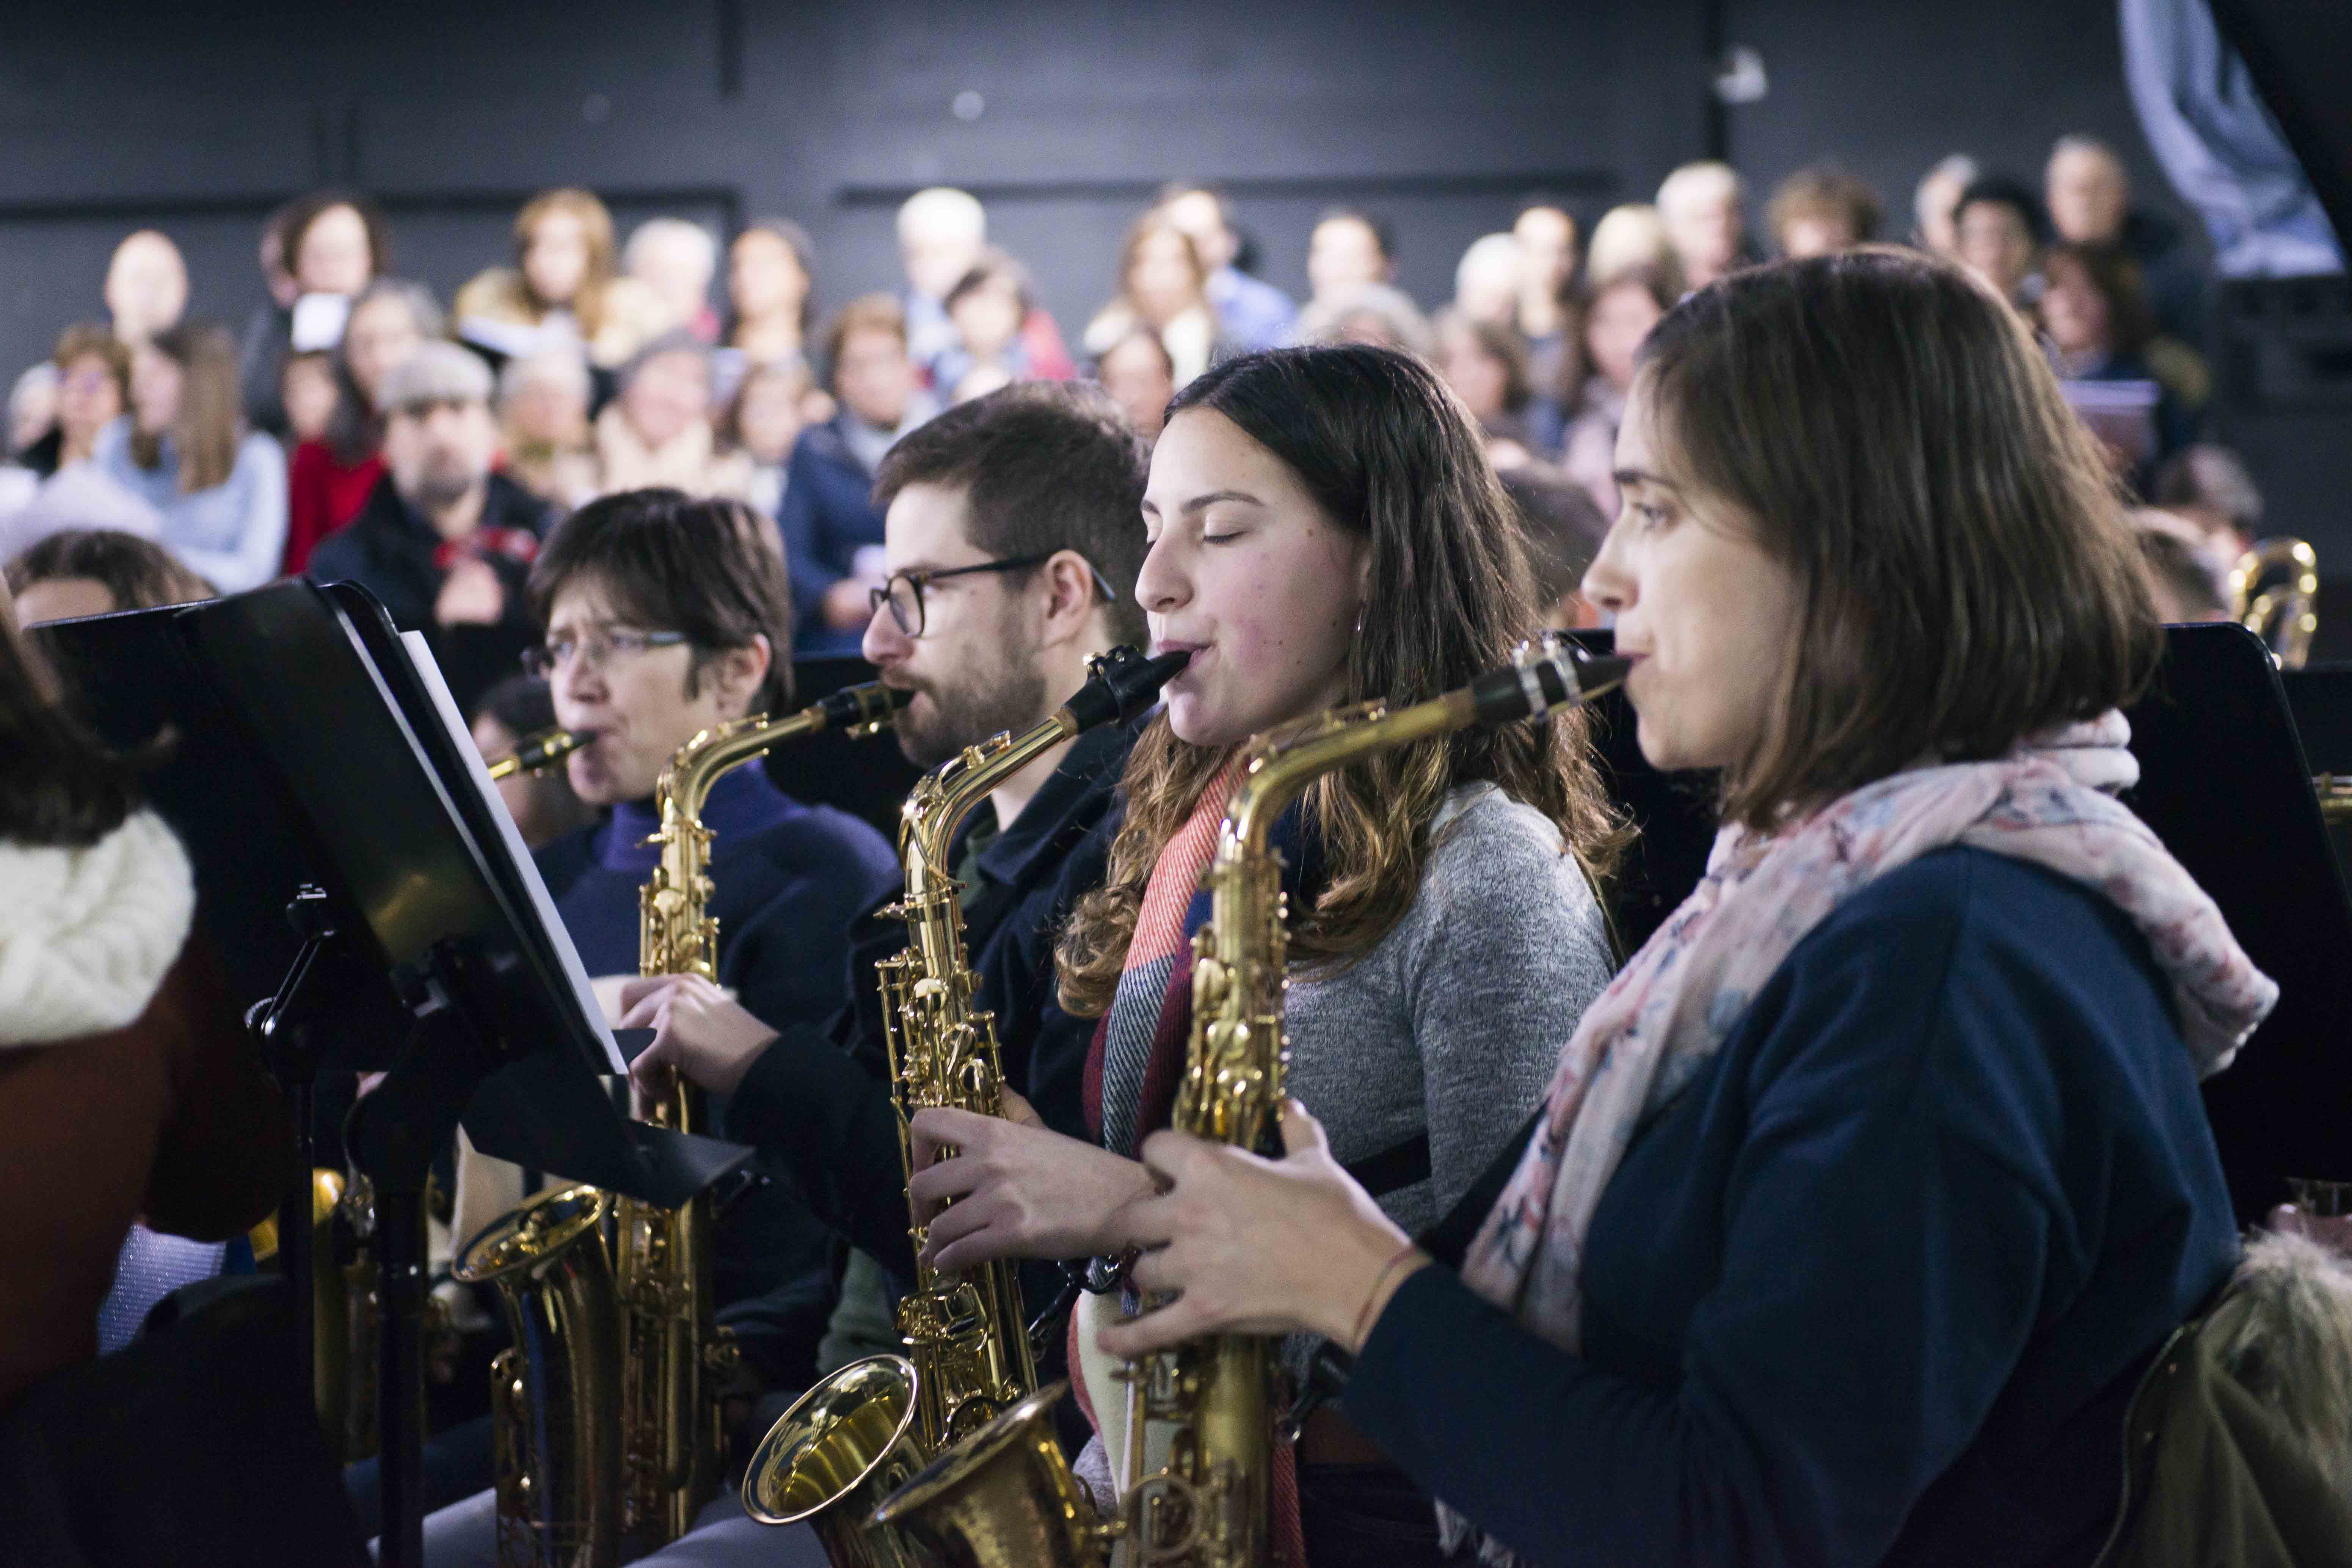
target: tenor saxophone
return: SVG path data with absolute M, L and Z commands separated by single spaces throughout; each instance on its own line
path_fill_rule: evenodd
M 832 1373 L 773 1426 L 755 1455 L 743 1485 L 746 1510 L 767 1523 L 812 1522 L 837 1568 L 915 1561 L 891 1533 L 866 1529 L 866 1512 L 924 1459 L 965 1439 L 1035 1393 L 1036 1376 L 1013 1263 L 1004 1259 L 951 1275 L 920 1262 L 928 1228 L 916 1225 L 917 1280 L 896 1316 L 907 1354 L 870 1358 Z M 1098 724 L 1139 715 L 1190 655 L 1149 658 L 1121 647 L 1091 662 L 1091 679 L 1048 720 L 1018 737 L 1001 733 L 921 779 L 903 807 L 899 842 L 906 891 L 893 910 L 908 927 L 907 949 L 877 966 L 903 1162 L 912 1176 L 911 1117 L 934 1106 L 1001 1116 L 1003 1083 L 992 1014 L 977 1009 L 950 849 L 962 823 L 995 787 L 1055 746 Z
M 1271 1339 L 1217 1333 L 1156 1352 L 1125 1370 L 1126 1398 L 1098 1397 L 1097 1412 L 1127 1405 L 1128 1453 L 1141 1453 L 1148 1473 L 1125 1491 L 1113 1521 L 1030 1502 L 1062 1489 L 1046 1396 L 1030 1401 L 908 1483 L 876 1515 L 945 1561 L 1097 1568 L 1106 1561 L 1173 1568 L 1262 1568 L 1268 1561 L 1269 1481 L 1275 1436 Z M 1330 713 L 1281 736 L 1254 740 L 1224 816 L 1209 872 L 1212 917 L 1196 938 L 1192 1037 L 1171 1121 L 1176 1129 L 1203 1139 L 1277 1155 L 1287 1053 L 1283 1017 L 1287 915 L 1279 854 L 1267 842 L 1272 824 L 1320 776 L 1384 751 L 1477 724 L 1500 724 L 1585 701 L 1622 680 L 1625 661 L 1596 658 L 1549 637 L 1524 648 L 1515 663 L 1442 697 L 1400 710 L 1377 702 Z

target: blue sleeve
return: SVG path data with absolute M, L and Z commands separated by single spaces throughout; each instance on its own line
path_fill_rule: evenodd
M 784 549 L 796 623 L 804 637 L 812 627 L 821 628 L 822 602 L 828 589 L 845 574 L 829 566 L 823 556 L 824 530 L 819 494 L 822 488 L 821 462 L 810 438 L 810 431 L 796 443 L 789 464 L 784 489 L 776 521 Z
M 1731 1155 L 1725 1188 L 1626 1196 L 1613 1182 L 1590 1238 L 1596 1249 L 1613 1206 L 1625 1215 L 1720 1201 L 1722 1240 L 1716 1280 L 1691 1313 L 1677 1383 L 1664 1386 L 1600 1369 L 1543 1340 L 1436 1268 L 1409 1279 L 1373 1328 L 1346 1398 L 1350 1415 L 1417 1480 L 1512 1546 L 1555 1567 L 1633 1562 L 1856 1568 L 1881 1561 L 1914 1504 L 1976 1435 L 2035 1327 L 2059 1242 L 2041 1158 L 2062 1132 L 2030 1065 L 2096 1021 L 2053 1005 L 2049 958 L 2021 941 L 1990 941 L 1949 912 L 1880 921 L 1841 943 L 1801 947 L 1754 1005 L 1736 1094 L 1748 1097 L 1746 1137 Z

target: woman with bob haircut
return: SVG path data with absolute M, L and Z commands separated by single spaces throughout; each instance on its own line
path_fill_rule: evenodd
M 1097 1239 L 1145 1249 L 1133 1279 L 1174 1303 L 1100 1335 L 1105 1352 L 1126 1356 L 1205 1331 L 1317 1332 L 1356 1356 L 1342 1407 L 1365 1436 L 1444 1503 L 1449 1542 L 1477 1533 L 1481 1560 L 1576 1563 L 2089 1563 L 2116 1513 L 2123 1409 L 2158 1344 L 2230 1277 L 2239 1243 L 2198 1079 L 2222 1068 L 2276 999 L 2202 891 L 2112 793 L 2137 776 L 2119 709 L 2148 679 L 2160 647 L 2129 529 L 2092 445 L 2018 317 L 1951 263 L 1877 247 L 1733 274 L 1676 306 L 1649 338 L 1615 452 L 1623 509 L 1583 581 L 1586 597 L 1612 614 L 1643 753 L 1660 768 L 1717 770 L 1724 826 L 1705 878 L 1567 1037 L 1540 1120 L 1497 1197 L 1443 1228 L 1467 1240 L 1459 1271 L 1433 1262 L 1341 1172 L 1314 1116 L 1290 1106 L 1280 1162 L 1161 1133 L 1143 1152 L 1165 1193 L 1133 1205 Z
M 1516 517 L 1459 403 L 1423 363 L 1392 351 L 1353 346 L 1271 351 L 1216 365 L 1178 393 L 1154 450 L 1142 510 L 1149 548 L 1133 589 L 1159 651 L 1191 649 L 1191 665 L 1164 688 L 1165 710 L 1138 737 L 1121 779 L 1123 820 L 1060 940 L 1061 999 L 1073 1016 L 1099 1018 L 1083 1077 L 1091 1144 L 1025 1122 L 925 1110 L 912 1122 L 919 1165 L 944 1144 L 959 1152 L 917 1173 L 909 1192 L 918 1209 L 957 1199 L 929 1223 L 935 1261 L 950 1270 L 1005 1255 L 1064 1259 L 1100 1253 L 1115 1210 L 1151 1188 L 1137 1150 L 1169 1118 L 1190 1027 L 1192 936 L 1207 915 L 1202 879 L 1248 741 L 1346 703 L 1422 701 L 1505 664 L 1537 625 Z M 1461 733 L 1397 749 L 1323 776 L 1277 832 L 1289 867 L 1289 1085 L 1330 1124 L 1336 1158 L 1358 1170 L 1393 1224 L 1412 1231 L 1450 1207 L 1536 1108 L 1558 1044 L 1605 982 L 1613 960 L 1594 885 L 1617 841 L 1580 718 Z M 1324 1565 L 1353 1560 L 1332 1544 L 1397 1513 L 1434 1544 L 1430 1506 L 1332 1411 L 1310 1421 L 1297 1450 L 1306 1539 Z M 1283 1519 L 1276 1538 L 1297 1541 L 1297 1521 Z

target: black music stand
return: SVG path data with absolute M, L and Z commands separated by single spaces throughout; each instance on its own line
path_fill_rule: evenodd
M 207 604 L 61 623 L 42 633 L 99 731 L 118 745 L 144 743 L 163 722 L 179 736 L 175 760 L 155 777 L 152 801 L 191 847 L 205 930 L 225 954 L 296 950 L 253 1019 L 275 1063 L 297 1084 L 321 1072 L 385 1070 L 386 1079 L 352 1114 L 345 1145 L 376 1189 L 383 1324 L 378 1394 L 383 1526 L 380 1562 L 401 1568 L 421 1563 L 421 1364 L 416 1331 L 425 1295 L 422 1192 L 432 1153 L 461 1121 L 483 1152 L 669 1207 L 681 1204 L 751 1158 L 749 1149 L 626 1121 L 598 1080 L 624 1069 L 578 958 L 419 638 L 403 638 L 363 590 L 291 581 Z M 308 1242 L 309 1171 L 281 1213 L 282 1246 Z M 286 1267 L 298 1293 L 307 1289 L 308 1268 Z M 243 960 L 246 995 L 259 960 Z

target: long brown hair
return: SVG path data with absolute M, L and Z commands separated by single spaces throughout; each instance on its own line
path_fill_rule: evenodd
M 606 289 L 616 273 L 616 247 L 614 226 L 607 207 L 592 191 L 566 186 L 538 194 L 519 211 L 512 231 L 519 291 L 540 314 L 556 307 L 553 302 L 538 300 L 532 291 L 525 264 L 538 226 L 546 216 L 560 212 L 577 217 L 583 229 L 587 258 L 582 281 L 569 307 L 583 340 L 593 342 L 603 327 Z
M 224 484 L 235 469 L 241 420 L 236 343 L 225 328 L 185 321 L 152 335 L 146 346 L 173 361 L 183 374 L 176 415 L 171 431 L 147 431 L 133 422 L 131 454 L 141 468 L 155 468 L 161 460 L 161 437 L 167 433 L 173 437 L 177 461 L 177 489 L 181 494 L 192 494 Z
M 119 826 L 139 802 L 139 763 L 107 752 L 64 709 L 58 682 L 46 660 L 19 630 L 6 597 L 0 595 L 0 754 L 9 761 L 0 771 L 0 840 L 36 846 L 88 846 Z
M 1517 644 L 1538 626 L 1518 524 L 1466 413 L 1425 363 L 1392 350 L 1346 345 L 1271 351 L 1214 366 L 1176 395 L 1170 417 L 1196 407 L 1222 415 L 1291 468 L 1333 521 L 1370 542 L 1371 609 L 1349 655 L 1346 700 L 1411 703 L 1437 696 L 1510 660 Z M 1292 917 L 1292 955 L 1309 963 L 1348 961 L 1375 944 L 1411 907 L 1430 850 L 1428 826 L 1451 786 L 1488 780 L 1551 819 L 1589 876 L 1604 876 L 1621 838 L 1600 784 L 1582 714 L 1569 714 L 1541 731 L 1524 725 L 1459 732 L 1389 752 L 1319 779 L 1305 804 L 1322 845 L 1329 879 L 1311 910 Z M 1202 748 L 1178 740 L 1163 714 L 1139 736 L 1122 777 L 1125 819 L 1113 845 L 1107 883 L 1076 906 L 1057 952 L 1064 1005 L 1081 1016 L 1102 1013 L 1115 990 L 1149 878 L 1163 848 L 1238 747 Z
M 2022 319 L 1962 267 L 1911 250 L 1875 247 L 1735 273 L 1678 304 L 1647 338 L 1635 386 L 1648 394 L 1670 479 L 1736 507 L 1765 551 L 1793 572 L 1804 607 L 1753 752 L 1724 772 L 1722 815 L 1760 831 L 1930 755 L 1956 761 L 1999 757 L 2033 732 L 2128 702 L 2150 676 L 2161 645 L 2128 521 L 2094 439 L 2071 410 Z

